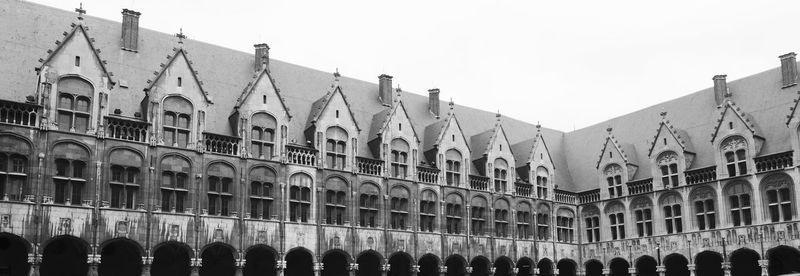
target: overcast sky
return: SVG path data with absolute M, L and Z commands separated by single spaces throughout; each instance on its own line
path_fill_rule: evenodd
M 800 38 L 797 34 L 799 1 L 533 1 L 529 0 L 463 1 L 408 0 L 404 1 L 350 0 L 330 1 L 275 0 L 247 1 L 242 0 L 210 1 L 81 0 L 89 15 L 120 21 L 122 8 L 129 8 L 141 12 L 140 27 L 176 34 L 180 27 L 189 38 L 248 52 L 255 43 L 264 42 L 270 45 L 272 58 L 330 72 L 338 68 L 343 75 L 374 82 L 382 72 L 394 76 L 394 82 L 405 90 L 424 95 L 431 88 L 441 88 L 441 99 L 453 98 L 456 103 L 491 111 L 499 110 L 502 114 L 533 123 L 539 121 L 546 127 L 567 131 L 587 126 L 712 86 L 711 76 L 726 73 L 730 81 L 779 66 L 778 55 L 800 50 Z M 47 5 L 69 10 L 75 9 L 80 1 L 33 0 Z

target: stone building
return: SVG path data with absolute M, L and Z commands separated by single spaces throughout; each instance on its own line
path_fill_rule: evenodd
M 0 104 L 0 275 L 470 275 L 474 276 L 543 275 L 777 275 L 800 270 L 797 180 L 800 147 L 796 60 L 793 53 L 780 56 L 780 67 L 730 82 L 717 74 L 711 88 L 572 132 L 563 132 L 439 100 L 439 89 L 429 89 L 427 98 L 393 88 L 391 75 L 379 75 L 377 85 L 268 58 L 269 46 L 256 43 L 253 53 L 244 53 L 138 27 L 140 12 L 123 9 L 121 23 L 90 17 L 80 8 L 74 13 L 19 1 L 1 1 L 0 14 Z

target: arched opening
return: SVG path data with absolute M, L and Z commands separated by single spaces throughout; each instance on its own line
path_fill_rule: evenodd
M 758 263 L 758 261 L 760 258 L 759 254 L 754 251 L 750 249 L 745 248 L 741 248 L 731 253 L 729 261 L 731 265 L 731 276 L 736 276 L 761 275 L 761 268 Z
M 688 267 L 688 260 L 683 256 L 677 253 L 671 254 L 665 257 L 664 261 L 664 265 L 666 270 L 665 276 L 689 276 L 690 274 Z
M 395 253 L 389 260 L 390 270 L 387 276 L 410 276 L 411 257 L 404 253 Z
M 286 262 L 286 268 L 285 275 L 310 276 L 314 275 L 313 266 L 313 257 L 307 250 L 303 249 L 296 249 L 291 251 L 285 256 Z
M 445 266 L 447 267 L 447 271 L 446 276 L 460 276 L 465 275 L 466 271 L 466 260 L 462 256 L 458 255 L 453 255 L 448 257 L 445 262 Z
M 544 276 L 548 276 L 553 275 L 553 265 L 552 263 L 549 259 L 545 258 L 540 260 L 537 264 L 538 270 L 539 268 L 539 273 L 538 275 Z
M 86 243 L 78 238 L 70 236 L 60 236 L 49 242 L 44 249 L 42 259 L 40 270 L 40 275 L 44 276 L 55 275 L 86 275 L 88 270 L 87 253 L 88 252 Z
M 800 272 L 800 253 L 797 249 L 787 246 L 779 246 L 769 250 L 767 254 L 769 262 L 768 271 L 769 275 L 777 275 Z
M 636 260 L 635 265 L 637 276 L 658 276 L 658 273 L 656 271 L 657 262 L 654 258 L 650 256 L 645 255 L 640 257 Z
M 489 270 L 489 260 L 482 256 L 478 256 L 473 258 L 473 259 L 470 263 L 470 267 L 472 267 L 473 271 L 470 276 L 488 276 Z
M 27 276 L 30 268 L 30 266 L 27 261 L 27 256 L 28 252 L 27 247 L 27 242 L 21 238 L 15 235 L 6 233 L 0 233 L 0 275 L 19 276 Z
M 610 275 L 613 276 L 629 276 L 629 270 L 630 266 L 628 262 L 625 260 L 621 258 L 616 258 L 612 259 L 609 265 L 610 271 Z
M 184 244 L 173 242 L 167 242 L 167 243 L 157 246 L 153 254 L 154 258 L 151 268 L 151 276 L 187 276 L 191 274 L 190 259 L 190 248 Z
M 520 276 L 533 276 L 534 269 L 534 265 L 533 261 L 529 258 L 528 257 L 524 257 L 520 259 L 519 259 L 515 267 L 519 270 L 518 271 L 517 275 Z
M 496 259 L 494 263 L 495 271 L 494 275 L 497 276 L 507 276 L 511 275 L 511 269 L 513 265 L 511 261 L 511 260 L 506 257 L 500 257 Z
M 233 276 L 235 273 L 235 267 L 233 254 L 233 250 L 228 246 L 220 243 L 209 245 L 201 254 L 202 261 L 202 265 L 199 270 L 200 276 Z
M 604 266 L 603 265 L 600 261 L 596 260 L 591 260 L 586 262 L 585 267 L 586 272 L 586 276 L 603 276 L 603 270 Z
M 344 276 L 348 275 L 348 258 L 343 251 L 335 250 L 329 252 L 325 254 L 322 260 L 323 265 L 322 276 Z
M 419 260 L 418 265 L 420 266 L 418 276 L 438 276 L 438 260 L 435 255 L 430 254 L 426 254 Z
M 709 276 L 723 276 L 723 271 L 721 267 L 722 260 L 723 260 L 722 256 L 718 253 L 710 251 L 703 251 L 697 255 L 695 259 L 696 269 L 696 275 Z
M 362 253 L 358 258 L 357 261 L 359 268 L 356 272 L 356 276 L 363 276 L 380 275 L 381 257 L 374 251 L 370 250 Z
M 274 252 L 271 248 L 264 246 L 258 246 L 251 249 L 246 253 L 245 258 L 246 262 L 243 271 L 244 276 L 276 276 L 276 256 Z
M 102 276 L 107 275 L 136 276 L 140 276 L 142 268 L 142 261 L 140 248 L 132 240 L 124 239 L 120 239 L 109 243 L 104 246 L 101 251 L 101 261 L 98 268 L 98 274 Z
M 563 259 L 557 262 L 557 268 L 559 271 L 559 276 L 576 276 L 576 265 L 574 261 L 570 259 Z

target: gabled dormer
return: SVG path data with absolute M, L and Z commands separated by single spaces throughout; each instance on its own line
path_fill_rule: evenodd
M 635 159 L 636 154 L 633 147 L 626 144 L 622 144 L 616 139 L 612 133 L 612 127 L 607 128 L 608 133 L 605 140 L 598 159 L 596 167 L 598 171 L 599 180 L 601 188 L 601 197 L 606 198 L 610 198 L 622 196 L 627 194 L 625 183 L 631 180 L 635 179 L 635 175 L 638 169 L 638 163 Z
M 102 118 L 107 115 L 108 95 L 114 85 L 113 74 L 105 67 L 106 61 L 100 57 L 101 50 L 95 47 L 93 38 L 89 37 L 89 29 L 79 15 L 78 22 L 71 25 L 71 30 L 63 33 L 64 37 L 60 40 L 56 40 L 54 49 L 48 49 L 46 58 L 40 59 L 41 65 L 36 68 L 38 75 L 38 90 L 36 94 L 36 101 L 45 107 L 45 112 L 42 126 L 52 130 L 58 130 L 86 134 L 94 134 L 103 135 Z
M 429 162 L 433 162 L 437 168 L 442 172 L 440 182 L 448 185 L 455 186 L 466 187 L 469 173 L 470 155 L 471 157 L 469 145 L 454 111 L 454 104 L 451 100 L 449 111 L 445 118 L 430 125 L 425 128 L 425 142 L 423 146 L 424 155 Z
M 339 75 L 337 71 L 334 75 L 334 82 L 328 92 L 321 98 L 313 103 L 304 134 L 309 144 L 303 146 L 309 146 L 318 149 L 321 153 L 320 165 L 330 169 L 349 170 L 353 168 L 358 134 L 361 130 L 346 98 L 342 92 L 342 88 L 339 84 Z
M 513 182 L 515 178 L 515 161 L 511 147 L 501 123 L 501 115 L 497 112 L 495 125 L 491 130 L 472 136 L 470 140 L 472 150 L 472 162 L 478 172 L 483 175 L 489 178 L 490 184 L 490 189 L 497 192 L 510 193 L 513 189 Z
M 556 187 L 554 179 L 555 173 L 555 166 L 544 138 L 541 132 L 541 126 L 536 124 L 537 133 L 534 138 L 519 143 L 512 146 L 517 157 L 518 166 L 517 171 L 521 178 L 536 187 L 534 197 L 545 199 L 551 199 L 553 195 L 553 190 Z
M 759 132 L 753 119 L 742 111 L 732 100 L 728 100 L 719 107 L 719 114 L 715 126 L 711 135 L 711 142 L 716 152 L 715 156 L 718 178 L 725 178 L 754 173 L 754 157 L 758 156 L 762 148 L 765 139 L 759 135 Z
M 653 166 L 651 166 L 651 172 L 654 177 L 654 187 L 670 188 L 685 185 L 685 178 L 680 176 L 691 167 L 696 155 L 689 140 L 689 136 L 686 132 L 675 127 L 666 118 L 667 112 L 661 112 L 662 119 L 659 125 L 653 140 L 650 143 L 648 155 Z
M 398 88 L 392 106 L 375 114 L 372 119 L 372 123 L 368 137 L 368 145 L 374 156 L 384 161 L 387 166 L 390 177 L 402 179 L 413 179 L 416 174 L 416 168 L 419 144 L 419 138 L 410 120 L 406 109 L 403 103 L 401 95 L 402 91 Z

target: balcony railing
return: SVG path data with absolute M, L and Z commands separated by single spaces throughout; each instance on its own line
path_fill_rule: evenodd
M 424 167 L 422 166 L 418 166 L 417 169 L 417 181 L 424 183 L 433 184 L 438 184 L 439 172 L 439 170 L 435 168 Z
M 597 189 L 593 190 L 582 192 L 577 195 L 579 203 L 584 204 L 584 203 L 595 202 L 600 200 L 600 189 Z
M 652 177 L 647 179 L 638 180 L 630 182 L 627 183 L 628 191 L 629 195 L 633 195 L 645 193 L 654 191 L 653 190 L 653 181 Z
M 204 133 L 204 140 L 205 148 L 206 152 L 209 152 L 230 155 L 238 155 L 240 138 L 236 137 L 222 135 L 218 134 L 208 133 Z
M 520 182 L 515 182 L 515 187 L 516 195 L 519 196 L 528 197 L 532 197 L 532 195 L 533 185 L 528 183 Z
M 142 121 L 130 118 L 111 116 L 106 116 L 106 130 L 105 134 L 107 138 L 112 138 L 140 142 L 147 142 L 147 136 L 149 123 Z
M 577 194 L 572 192 L 565 191 L 556 189 L 555 191 L 554 198 L 556 202 L 558 202 L 568 204 L 576 204 L 577 200 Z
M 291 145 L 287 145 L 287 162 L 293 164 L 309 166 L 316 166 L 316 154 L 317 150 L 309 148 L 307 148 Z
M 38 117 L 38 112 L 39 106 L 32 104 L 7 101 L 0 101 L 0 123 L 5 123 L 33 127 L 37 125 Z
M 685 172 L 687 186 L 688 185 L 708 182 L 716 180 L 717 176 L 716 171 L 716 166 L 709 166 L 711 167 L 700 168 L 688 171 Z
M 358 171 L 358 173 L 370 175 L 378 176 L 382 175 L 384 163 L 382 160 L 372 159 L 361 157 L 357 157 L 356 160 Z
M 471 189 L 479 190 L 488 191 L 488 178 L 486 177 L 475 175 L 469 175 L 469 180 Z
M 793 151 L 789 151 L 755 158 L 755 165 L 757 173 L 782 169 L 794 166 L 793 165 Z

